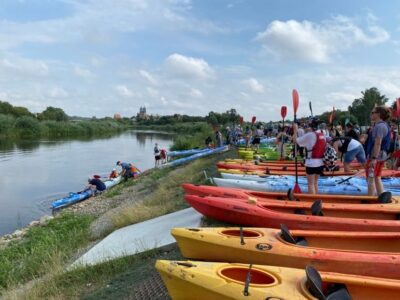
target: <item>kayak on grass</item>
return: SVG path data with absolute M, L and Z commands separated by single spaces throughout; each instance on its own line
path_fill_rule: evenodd
M 367 219 L 372 215 L 352 217 L 346 211 L 339 217 L 322 216 L 318 215 L 324 211 L 313 205 L 307 210 L 296 211 L 295 209 L 282 211 L 276 210 L 267 203 L 261 203 L 251 204 L 247 201 L 243 199 L 230 199 L 208 196 L 202 197 L 194 195 L 185 195 L 185 199 L 192 207 L 205 216 L 220 221 L 238 225 L 257 227 L 279 228 L 280 224 L 285 224 L 291 229 L 335 231 L 346 231 L 389 232 L 400 232 L 400 219 L 388 220 Z M 397 216 L 393 213 L 393 217 Z
M 178 244 L 180 251 L 185 258 L 206 261 L 247 263 L 298 268 L 304 268 L 308 265 L 313 265 L 321 271 L 327 271 L 357 275 L 374 276 L 383 278 L 400 279 L 400 233 L 378 232 L 319 231 L 303 230 L 297 230 L 289 231 L 286 226 L 282 225 L 281 229 L 259 228 L 239 228 L 235 227 L 213 228 L 173 228 L 171 232 Z
M 293 193 L 293 195 L 288 192 L 264 192 L 245 189 L 218 186 L 196 185 L 188 183 L 181 184 L 186 194 L 201 196 L 212 196 L 219 197 L 236 198 L 248 200 L 263 201 L 271 200 L 286 201 L 295 201 L 313 203 L 317 200 L 322 200 L 325 205 L 325 203 L 348 204 L 361 204 L 365 205 L 374 204 L 400 203 L 396 197 L 392 197 L 392 193 L 385 192 L 378 197 L 376 196 L 344 195 L 330 195 L 299 193 Z
M 202 149 L 194 148 L 195 149 L 183 150 L 169 151 L 168 154 L 169 157 L 184 156 L 192 155 L 195 154 L 205 152 L 213 148 L 206 148 Z
M 311 266 L 307 266 L 305 271 L 300 269 L 270 266 L 232 263 L 223 263 L 192 261 L 177 261 L 157 260 L 155 266 L 168 290 L 170 297 L 175 300 L 198 299 L 216 300 L 239 299 L 243 300 L 248 299 L 260 300 L 273 299 L 309 300 L 324 299 L 349 299 L 358 300 L 397 299 L 400 292 L 400 280 L 327 272 L 319 272 Z

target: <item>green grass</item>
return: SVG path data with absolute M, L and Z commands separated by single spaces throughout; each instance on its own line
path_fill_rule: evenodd
M 74 252 L 83 245 L 88 243 L 89 239 L 89 226 L 92 218 L 85 216 L 77 216 L 70 214 L 64 214 L 52 220 L 45 226 L 34 227 L 30 228 L 25 239 L 19 242 L 15 242 L 0 250 L 0 291 L 14 285 L 26 282 L 46 273 L 61 263 L 65 262 L 70 256 Z

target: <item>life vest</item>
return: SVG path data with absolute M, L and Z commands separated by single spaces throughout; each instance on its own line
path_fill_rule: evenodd
M 324 156 L 324 154 L 326 146 L 326 140 L 324 134 L 321 132 L 314 132 L 316 135 L 316 142 L 314 146 L 311 151 L 311 157 L 309 158 L 316 159 L 322 159 Z
M 131 169 L 132 173 L 137 173 L 138 171 L 138 169 L 133 165 L 131 165 Z
M 384 138 L 382 140 L 380 149 L 382 152 L 382 150 L 386 152 L 390 149 L 391 135 L 391 130 L 387 122 L 381 121 L 376 124 L 383 123 L 387 126 L 388 130 L 388 132 Z M 375 139 L 372 138 L 372 131 L 373 131 L 372 129 L 369 135 L 368 134 L 367 155 L 369 155 L 371 154 L 375 143 Z
M 114 171 L 112 171 L 109 176 L 109 178 L 114 178 L 118 177 L 118 172 Z

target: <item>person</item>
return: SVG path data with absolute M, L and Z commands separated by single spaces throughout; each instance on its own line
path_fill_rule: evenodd
M 323 160 L 326 144 L 326 138 L 322 132 L 317 132 L 319 121 L 318 119 L 311 119 L 309 126 L 311 131 L 306 133 L 301 137 L 297 137 L 298 124 L 294 123 L 293 126 L 293 140 L 301 147 L 305 147 L 307 151 L 307 157 L 305 161 L 307 182 L 308 182 L 308 194 L 318 194 L 318 180 L 319 176 L 323 173 L 324 164 Z
M 134 164 L 118 161 L 117 161 L 116 165 L 119 166 L 121 166 L 122 170 L 120 174 L 120 176 L 124 178 L 125 182 L 126 180 L 127 182 L 128 178 L 137 178 L 140 171 L 136 166 L 132 165 Z
M 109 179 L 113 179 L 118 177 L 119 174 L 118 173 L 114 167 L 108 177 Z
M 288 136 L 287 133 L 288 127 L 286 126 L 284 127 L 283 127 L 276 137 L 275 144 L 277 145 L 276 148 L 277 152 L 281 159 L 284 159 L 286 156 L 286 151 L 284 145 L 288 140 Z
M 374 124 L 372 129 L 368 138 L 367 151 L 367 156 L 366 175 L 368 179 L 368 195 L 380 195 L 384 191 L 383 184 L 381 179 L 382 171 L 385 162 L 387 158 L 387 152 L 390 146 L 390 128 L 387 122 L 390 116 L 389 110 L 383 106 L 375 106 L 371 112 L 371 120 Z
M 163 148 L 163 149 L 160 150 L 161 164 L 165 164 L 167 161 L 167 150 Z
M 344 170 L 346 172 L 351 172 L 350 163 L 355 159 L 365 167 L 366 157 L 364 149 L 362 144 L 357 140 L 348 136 L 343 137 L 337 137 L 332 140 L 333 146 L 338 153 L 339 151 L 343 154 Z
M 250 145 L 250 142 L 252 134 L 252 131 L 249 126 L 246 126 L 244 134 L 245 145 L 247 149 Z
M 223 141 L 221 132 L 218 130 L 216 130 L 215 135 L 216 143 L 217 147 L 222 147 L 223 145 Z
M 359 135 L 355 129 L 354 130 L 354 125 L 350 122 L 349 122 L 344 126 L 346 127 L 345 136 L 349 137 L 357 141 L 359 141 Z
M 252 144 L 255 148 L 257 150 L 259 149 L 260 141 L 261 143 L 261 138 L 263 135 L 264 131 L 262 130 L 260 125 L 257 125 L 256 129 L 254 134 L 255 134 L 253 139 Z
M 205 140 L 205 144 L 206 148 L 212 148 L 212 140 L 211 136 L 208 136 Z
M 298 127 L 297 132 L 297 137 L 301 137 L 304 136 L 305 132 L 302 125 L 297 121 L 297 123 L 296 121 Z M 294 152 L 293 158 L 294 156 L 299 154 L 303 160 L 304 156 L 304 147 L 302 147 L 298 146 L 297 149 L 298 153 L 294 153 L 295 149 L 295 147 L 293 147 L 293 154 Z
M 154 150 L 153 148 L 153 152 L 155 159 L 155 167 L 159 165 L 160 163 L 161 157 L 160 152 L 161 150 L 158 144 L 159 143 L 155 143 Z
M 88 185 L 87 189 L 91 189 L 93 191 L 94 195 L 98 194 L 98 193 L 103 191 L 106 190 L 106 186 L 102 180 L 100 178 L 102 177 L 98 175 L 94 175 L 93 177 L 88 179 L 88 181 L 89 185 Z

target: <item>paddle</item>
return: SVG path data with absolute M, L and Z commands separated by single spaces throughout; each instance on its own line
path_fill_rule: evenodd
M 255 124 L 256 120 L 256 116 L 254 116 L 252 117 L 251 126 L 253 126 Z
M 243 124 L 244 119 L 243 116 L 240 116 L 240 121 L 239 119 L 240 125 L 241 127 Z
M 310 100 L 309 102 L 309 106 L 311 114 L 311 117 L 313 117 L 312 104 Z M 297 92 L 297 91 L 296 90 L 296 92 Z
M 329 124 L 333 124 L 333 122 L 335 111 L 335 107 L 333 107 L 332 111 L 329 117 Z
M 363 170 L 361 170 L 358 172 L 350 176 L 349 177 L 338 182 L 335 184 L 340 184 L 345 182 L 356 176 L 357 176 L 363 173 L 364 172 L 365 172 L 364 168 Z
M 283 120 L 282 127 L 284 131 L 284 121 L 287 114 L 287 108 L 286 106 L 282 106 L 281 109 L 281 115 Z M 284 142 L 284 138 L 285 137 L 281 136 L 282 141 L 281 143 L 280 160 L 282 161 L 284 159 L 283 156 Z
M 297 156 L 297 143 L 296 141 L 294 146 L 295 148 L 295 185 L 293 189 L 293 192 L 296 193 L 300 193 L 302 192 L 298 182 L 298 175 Z M 296 117 L 297 111 L 299 104 L 299 97 L 298 93 L 296 89 L 293 89 L 292 94 L 293 103 L 294 115 L 294 122 L 296 122 Z M 311 106 L 311 101 L 310 104 Z

